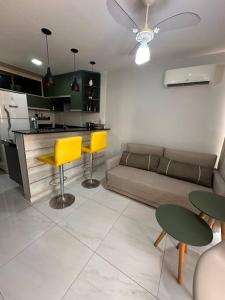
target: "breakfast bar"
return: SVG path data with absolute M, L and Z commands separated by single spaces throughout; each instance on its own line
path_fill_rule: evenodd
M 50 129 L 44 130 L 22 130 L 14 131 L 15 135 L 21 171 L 24 195 L 28 201 L 33 202 L 49 194 L 55 193 L 59 189 L 59 185 L 50 185 L 50 182 L 57 178 L 59 174 L 58 168 L 41 162 L 37 160 L 37 157 L 45 153 L 53 152 L 54 146 L 56 139 L 75 136 L 82 136 L 82 140 L 83 144 L 88 144 L 91 132 L 97 130 L 90 130 L 81 127 L 81 128 Z M 67 164 L 65 166 L 65 177 L 67 178 L 65 185 L 85 175 L 88 171 L 89 159 L 88 155 L 82 154 L 81 159 Z M 93 166 L 95 167 L 104 161 L 104 151 L 94 154 Z M 108 128 L 103 130 L 109 130 Z

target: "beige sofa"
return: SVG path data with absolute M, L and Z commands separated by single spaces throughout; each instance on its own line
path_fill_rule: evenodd
M 188 194 L 192 191 L 196 190 L 213 191 L 213 190 L 219 194 L 225 194 L 225 172 L 220 172 L 220 170 L 215 170 L 213 178 L 213 189 L 185 181 L 176 179 L 154 172 L 133 168 L 119 164 L 121 155 L 114 156 L 106 161 L 106 174 L 104 184 L 106 188 L 142 202 L 151 206 L 156 207 L 165 203 L 176 203 L 195 211 L 195 210 L 188 200 Z M 152 154 L 165 157 L 169 159 L 214 168 L 217 156 L 214 154 L 210 154 L 193 152 L 183 151 L 156 146 L 128 143 L 124 150 L 130 152 L 135 153 Z M 224 170 L 225 170 L 225 160 L 221 160 L 219 165 L 224 165 Z M 224 173 L 224 178 L 221 174 Z

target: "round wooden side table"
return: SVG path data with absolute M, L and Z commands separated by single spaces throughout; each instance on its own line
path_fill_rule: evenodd
M 213 219 L 217 220 L 221 222 L 221 239 L 225 241 L 225 197 L 223 196 L 218 195 L 212 192 L 202 191 L 194 191 L 189 194 L 189 199 L 193 206 L 194 206 L 199 210 L 201 211 L 200 216 L 200 217 L 204 217 L 204 215 L 208 215 L 211 219 L 210 218 L 210 223 L 212 222 L 213 224 Z
M 183 207 L 176 205 L 169 204 L 165 204 L 160 206 L 156 211 L 156 218 L 163 230 L 155 242 L 154 245 L 156 248 L 160 242 L 167 233 L 174 238 L 179 241 L 179 254 L 178 277 L 177 279 L 179 284 L 183 284 L 183 274 L 185 253 L 187 252 L 187 245 L 198 246 L 204 246 L 210 243 L 213 238 L 213 234 L 211 229 L 207 223 L 197 215 L 191 211 Z

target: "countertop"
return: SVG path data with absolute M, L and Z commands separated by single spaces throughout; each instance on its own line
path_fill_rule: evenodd
M 44 129 L 30 130 L 16 130 L 12 131 L 15 133 L 24 134 L 41 134 L 54 133 L 71 132 L 90 132 L 95 131 L 110 130 L 110 128 L 98 129 L 88 129 L 85 127 L 75 127 L 71 128 L 48 128 Z

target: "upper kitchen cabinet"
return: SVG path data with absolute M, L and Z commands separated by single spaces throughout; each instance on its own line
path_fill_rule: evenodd
M 82 97 L 83 107 L 83 111 L 88 112 L 99 112 L 100 110 L 100 89 L 101 77 L 100 73 L 95 72 L 85 71 L 82 75 L 83 93 Z
M 36 96 L 27 94 L 27 98 L 28 108 L 30 109 L 47 110 L 53 110 L 53 105 L 51 100 L 45 97 Z
M 65 73 L 67 74 L 63 74 L 54 76 L 54 84 L 48 87 L 49 86 L 44 86 L 44 95 L 47 97 L 52 97 L 69 96 L 71 95 L 71 91 L 70 87 L 73 79 L 74 73 Z
M 32 79 L 22 76 L 14 74 L 13 74 L 3 71 L 0 70 L 0 88 L 19 92 L 32 94 L 35 95 L 42 95 L 42 85 L 41 81 L 36 80 Z
M 44 94 L 46 97 L 57 98 L 70 97 L 70 110 L 73 111 L 96 112 L 99 112 L 100 108 L 100 87 L 101 77 L 100 73 L 80 70 L 75 72 L 58 75 L 54 76 L 54 85 L 49 87 L 44 87 Z M 74 76 L 76 76 L 76 80 L 79 87 L 79 91 L 71 91 L 71 85 L 74 79 Z

